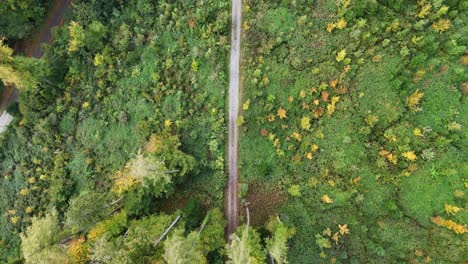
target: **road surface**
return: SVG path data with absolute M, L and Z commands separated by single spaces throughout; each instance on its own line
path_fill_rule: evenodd
M 39 58 L 44 54 L 40 44 L 46 43 L 50 43 L 52 40 L 52 34 L 51 29 L 62 24 L 64 15 L 72 0 L 55 0 L 52 4 L 46 19 L 39 30 L 34 36 L 31 40 L 27 40 L 21 45 L 24 52 L 25 56 L 30 57 Z M 0 116 L 6 108 L 12 103 L 16 101 L 18 97 L 18 92 L 16 88 L 12 87 L 6 87 L 3 92 L 0 99 Z
M 62 25 L 65 12 L 70 5 L 73 0 L 55 0 L 49 11 L 48 15 L 46 19 L 40 30 L 34 37 L 31 42 L 26 44 L 25 55 L 29 57 L 39 58 L 43 56 L 43 51 L 40 44 L 47 43 L 51 43 L 52 39 L 52 34 L 51 29 L 56 26 Z
M 228 132 L 229 136 L 228 143 L 228 165 L 229 179 L 227 195 L 227 217 L 228 223 L 227 230 L 228 236 L 236 231 L 238 224 L 238 131 L 237 120 L 239 112 L 240 64 L 240 51 L 241 29 L 241 0 L 232 0 L 232 27 L 230 60 L 229 97 Z

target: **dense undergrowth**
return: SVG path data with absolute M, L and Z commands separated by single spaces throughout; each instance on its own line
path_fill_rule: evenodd
M 35 72 L 36 82 L 27 87 L 20 87 L 19 104 L 9 110 L 16 118 L 7 133 L 3 134 L 0 154 L 1 188 L 0 211 L 4 212 L 0 219 L 0 262 L 22 257 L 30 264 L 41 260 L 50 263 L 61 263 L 94 259 L 105 262 L 118 259 L 125 263 L 162 258 L 164 250 L 162 244 L 154 252 L 150 246 L 177 214 L 183 215 L 179 229 L 187 234 L 200 226 L 206 211 L 211 216 L 201 237 L 190 235 L 189 241 L 203 240 L 202 247 L 191 247 L 204 256 L 211 252 L 216 260 L 220 246 L 224 246 L 223 216 L 217 207 L 221 207 L 224 187 L 225 88 L 227 84 L 226 62 L 229 46 L 227 34 L 229 27 L 229 1 L 142 1 L 74 1 L 73 11 L 64 27 L 55 29 L 54 43 L 47 47 L 45 57 L 39 61 L 27 61 L 22 64 L 40 64 L 39 73 Z M 160 200 L 170 197 L 184 197 L 185 201 L 173 215 L 160 214 Z M 50 236 L 36 237 L 46 229 L 51 230 Z M 133 241 L 130 237 L 141 239 L 140 234 L 149 241 Z M 98 228 L 91 239 L 87 231 Z M 21 252 L 19 232 L 24 234 Z M 78 231 L 76 235 L 64 241 L 64 237 Z M 184 233 L 178 235 L 174 239 L 185 239 Z M 195 199 L 185 206 L 189 197 Z M 178 188 L 182 183 L 190 188 Z M 96 221 L 106 220 L 96 227 Z
M 289 263 L 458 263 L 467 259 L 466 246 L 467 225 L 466 194 L 468 170 L 466 128 L 468 120 L 466 98 L 468 92 L 466 74 L 467 15 L 468 1 L 369 1 L 365 0 L 315 1 L 297 0 L 293 1 L 246 1 L 243 50 L 244 91 L 243 114 L 239 122 L 242 132 L 240 143 L 241 172 L 245 184 L 276 184 L 278 192 L 288 193 L 289 199 L 281 208 L 281 220 L 298 228 L 288 251 Z
M 27 0 L 19 1 L 8 0 L 0 2 L 0 36 L 12 40 L 24 39 L 30 36 L 31 33 L 41 24 L 43 19 L 45 16 L 47 9 L 50 4 L 50 0 Z

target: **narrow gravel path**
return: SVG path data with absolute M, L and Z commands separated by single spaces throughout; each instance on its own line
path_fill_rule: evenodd
M 238 131 L 237 120 L 239 112 L 240 65 L 240 51 L 241 29 L 241 11 L 241 0 L 232 0 L 232 28 L 230 62 L 229 98 L 229 122 L 228 127 L 229 131 L 228 148 L 228 159 L 229 181 L 227 193 L 227 218 L 228 222 L 227 231 L 228 235 L 229 235 L 236 231 L 238 224 Z

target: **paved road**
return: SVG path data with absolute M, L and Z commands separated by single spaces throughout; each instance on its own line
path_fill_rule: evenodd
M 227 231 L 229 235 L 236 231 L 238 224 L 238 131 L 237 120 L 239 112 L 240 64 L 240 51 L 241 29 L 241 0 L 232 0 L 232 30 L 231 43 L 230 66 L 229 95 L 229 122 L 228 127 L 229 131 L 228 148 L 228 160 L 229 180 L 227 198 L 227 218 L 228 222 Z

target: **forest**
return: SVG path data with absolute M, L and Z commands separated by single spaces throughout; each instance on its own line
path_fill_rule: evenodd
M 73 0 L 61 25 L 52 29 L 53 41 L 42 45 L 44 56 L 32 59 L 18 46 L 33 38 L 59 0 L 0 0 L 0 91 L 14 86 L 19 92 L 18 100 L 6 109 L 15 118 L 0 138 L 0 263 L 146 263 L 190 264 L 195 263 L 267 264 L 348 263 L 465 263 L 468 259 L 468 177 L 467 105 L 468 83 L 468 0 L 242 0 L 241 70 L 239 130 L 239 226 L 234 234 L 226 234 L 225 195 L 227 188 L 228 93 L 233 0 L 172 1 L 162 0 Z

